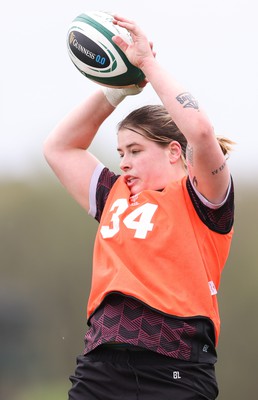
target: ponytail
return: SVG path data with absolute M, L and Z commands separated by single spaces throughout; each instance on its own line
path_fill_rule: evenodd
M 234 142 L 229 139 L 225 137 L 219 136 L 217 136 L 217 139 L 222 151 L 225 156 L 228 156 L 231 151 L 232 151 L 233 145 L 235 145 L 235 142 Z

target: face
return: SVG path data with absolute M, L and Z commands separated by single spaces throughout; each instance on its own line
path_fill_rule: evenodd
M 121 159 L 120 166 L 126 183 L 130 190 L 132 195 L 136 194 L 144 190 L 149 189 L 154 190 L 163 189 L 167 184 L 171 178 L 173 168 L 171 164 L 170 150 L 169 146 L 163 147 L 139 134 L 128 129 L 121 129 L 118 133 L 118 149 Z

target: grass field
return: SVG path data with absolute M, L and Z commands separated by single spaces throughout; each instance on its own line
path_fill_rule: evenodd
M 19 400 L 66 400 L 68 397 L 67 393 L 69 388 L 69 383 L 59 383 L 57 384 L 49 384 L 36 386 L 32 388 L 29 388 L 20 395 L 19 396 Z

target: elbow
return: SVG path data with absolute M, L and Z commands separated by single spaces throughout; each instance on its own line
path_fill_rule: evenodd
M 198 141 L 203 143 L 208 142 L 215 136 L 213 127 L 210 123 L 210 122 L 205 119 L 201 118 L 202 119 L 198 120 L 193 130 L 194 132 L 194 136 Z
M 48 137 L 43 143 L 43 148 L 42 150 L 44 158 L 45 156 L 46 161 L 50 161 L 49 160 L 51 152 L 51 147 L 50 140 Z
M 43 155 L 48 164 L 52 167 L 57 157 L 57 150 L 55 144 L 52 139 L 51 136 L 49 137 L 47 137 L 43 143 L 42 150 Z

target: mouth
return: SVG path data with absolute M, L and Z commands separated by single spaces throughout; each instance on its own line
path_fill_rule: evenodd
M 124 175 L 124 180 L 128 187 L 130 187 L 136 182 L 137 178 L 133 176 L 126 175 L 125 177 Z

